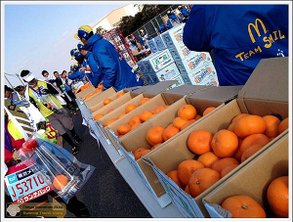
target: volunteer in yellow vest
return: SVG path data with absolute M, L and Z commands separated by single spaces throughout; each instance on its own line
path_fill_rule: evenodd
M 31 102 L 39 109 L 43 116 L 49 120 L 54 128 L 58 130 L 58 131 L 65 141 L 67 141 L 72 147 L 72 153 L 77 155 L 78 151 L 78 147 L 80 140 L 79 136 L 77 135 L 75 131 L 73 122 L 67 111 L 62 106 L 58 100 L 55 95 L 58 95 L 58 91 L 50 84 L 44 81 L 37 80 L 32 73 L 28 70 L 23 70 L 20 74 L 22 78 L 28 85 L 27 93 Z M 73 138 L 73 141 L 71 138 L 66 132 L 66 128 L 70 131 Z

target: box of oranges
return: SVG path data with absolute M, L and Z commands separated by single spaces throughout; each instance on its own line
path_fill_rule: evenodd
M 116 94 L 116 93 L 115 89 L 111 87 L 111 88 L 108 89 L 104 91 L 101 90 L 103 89 L 96 88 L 92 94 L 87 94 L 90 96 L 86 97 L 85 96 L 84 102 L 90 111 L 92 112 L 96 109 L 96 105 L 97 105 L 105 99 L 110 97 Z
M 240 169 L 253 158 L 262 152 L 265 152 L 267 148 L 281 138 L 282 134 L 288 127 L 288 58 L 276 58 L 272 59 L 265 59 L 260 62 L 245 85 L 239 93 L 239 97 L 233 100 L 224 106 L 209 113 L 206 117 L 190 126 L 161 146 L 143 157 L 148 164 L 150 164 L 173 201 L 180 211 L 187 217 L 202 217 L 209 216 L 202 202 L 202 200 L 205 196 L 231 176 L 234 172 Z
M 114 138 L 105 128 L 107 127 L 125 116 L 129 116 L 130 113 L 134 111 L 141 106 L 153 96 L 145 97 L 142 93 L 148 90 L 154 93 L 159 93 L 169 88 L 175 81 L 164 81 L 166 82 L 161 82 L 155 85 L 149 86 L 143 86 L 136 89 L 130 92 L 125 93 L 125 90 L 119 92 L 115 94 L 110 98 L 105 98 L 105 95 L 103 101 L 95 105 L 98 109 L 99 106 L 101 108 L 97 110 L 93 113 L 93 117 L 96 121 L 101 131 L 101 135 L 102 135 L 101 139 L 102 145 L 105 139 L 108 145 L 114 145 L 116 141 L 116 135 Z M 117 146 L 113 147 L 116 148 Z
M 238 92 L 241 87 L 218 87 L 211 93 L 209 87 L 205 88 L 203 87 L 193 86 L 198 91 L 194 90 L 193 94 L 178 100 L 174 103 L 169 105 L 166 101 L 174 101 L 178 93 L 174 96 L 168 91 L 151 99 L 151 101 L 147 102 L 143 108 L 129 119 L 137 118 L 139 122 L 143 120 L 144 115 L 139 115 L 139 113 L 144 114 L 148 111 L 151 115 L 151 117 L 142 123 L 139 123 L 139 126 L 120 137 L 119 142 L 120 149 L 141 176 L 145 183 L 151 190 L 159 201 L 166 195 L 165 191 L 152 170 L 151 167 L 144 163 L 140 156 L 147 155 L 158 149 L 174 137 L 178 136 L 198 121 L 207 117 L 212 110 L 220 109 L 221 106 L 224 106 L 224 102 L 233 98 Z M 148 106 L 151 102 L 157 100 L 169 106 L 165 109 L 160 108 L 159 113 L 156 113 L 156 106 L 152 105 Z M 206 99 L 201 98 L 201 96 L 197 96 L 199 94 Z M 208 97 L 206 94 L 210 95 L 210 101 Z M 181 90 L 185 90 L 183 86 Z M 222 98 L 218 96 L 222 94 Z
M 80 99 L 84 99 L 85 96 L 94 92 L 95 91 L 95 87 L 89 82 L 87 83 L 80 87 L 80 88 L 76 93 L 76 97 Z
M 241 218 L 261 218 L 265 217 L 269 218 L 276 217 L 288 217 L 288 207 L 289 203 L 288 196 L 288 133 L 285 133 L 284 136 L 277 141 L 269 148 L 236 172 L 228 179 L 202 199 L 210 216 L 220 218 L 226 217 Z

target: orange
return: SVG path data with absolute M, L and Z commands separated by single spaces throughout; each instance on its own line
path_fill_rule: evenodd
M 278 129 L 279 125 L 281 121 L 275 116 L 271 115 L 267 115 L 262 118 L 265 120 L 266 125 L 266 129 L 264 134 L 270 138 L 275 137 L 279 134 Z
M 140 100 L 140 105 L 144 104 L 145 103 L 150 100 L 150 98 L 146 98 L 146 97 Z
M 112 99 L 108 98 L 106 98 L 103 102 L 104 105 L 107 105 L 112 102 Z
M 62 175 L 58 175 L 54 177 L 53 184 L 54 188 L 58 190 L 62 190 L 68 183 L 68 178 L 64 175 L 60 174 Z
M 187 105 L 183 105 L 178 111 L 178 117 L 180 117 L 187 120 L 190 120 L 195 118 L 197 114 L 197 111 L 194 106 L 193 106 L 189 104 L 185 104 Z
M 196 130 L 192 132 L 191 132 L 187 140 L 187 146 L 191 152 L 196 153 L 194 154 L 200 155 L 209 152 L 211 149 L 211 143 L 213 136 L 211 132 L 204 130 Z
M 122 97 L 125 93 L 126 92 L 122 91 L 116 94 L 116 98 L 118 98 Z
M 215 183 L 220 179 L 220 174 L 215 170 L 208 168 L 201 168 L 203 169 L 198 169 L 194 171 L 190 178 L 188 185 L 190 194 L 193 197 L 195 197 L 199 195 Z
M 179 132 L 179 129 L 173 126 L 174 125 L 169 125 L 171 126 L 166 127 L 163 132 L 162 137 L 163 135 L 163 140 L 165 141 L 169 139 L 175 135 Z
M 97 88 L 99 89 L 103 89 L 103 87 L 104 87 L 102 83 L 100 83 Z
M 239 148 L 239 149 L 241 156 L 243 152 L 249 147 L 255 144 L 258 144 L 262 146 L 266 145 L 269 141 L 269 139 L 266 135 L 262 134 L 254 134 L 249 136 L 248 136 L 244 139 L 243 140 Z
M 267 193 L 267 199 L 269 203 L 271 209 L 274 213 L 276 215 L 279 217 L 288 217 L 288 206 L 289 202 L 288 197 L 288 176 L 283 176 L 275 179 L 271 182 L 268 188 Z
M 143 122 L 144 122 L 153 116 L 152 112 L 150 111 L 143 111 L 139 116 L 139 117 L 142 123 Z
M 254 144 L 246 148 L 243 152 L 241 156 L 241 162 L 243 162 L 251 156 L 253 155 L 263 147 L 263 145 L 259 144 Z
M 279 125 L 278 130 L 279 134 L 280 134 L 286 130 L 287 128 L 288 130 L 288 118 L 286 118 L 282 120 Z
M 135 116 L 131 118 L 128 123 L 131 127 L 138 126 L 141 122 L 139 117 L 137 116 Z
M 173 121 L 173 125 L 180 130 L 183 128 L 186 123 L 188 123 L 188 120 L 184 119 L 180 117 L 176 117 Z
M 185 186 L 188 184 L 189 180 L 190 179 L 193 172 L 198 169 L 203 168 L 204 168 L 204 165 L 200 162 L 199 161 L 190 159 L 191 160 L 185 160 L 181 162 L 178 166 L 178 176 L 181 183 Z
M 182 130 L 186 128 L 192 124 L 197 120 L 193 119 L 191 120 L 190 120 L 181 127 L 181 131 Z
M 138 107 L 134 104 L 128 104 L 125 108 L 125 112 L 126 114 L 132 111 Z
M 204 116 L 213 111 L 216 107 L 210 106 L 212 107 L 208 107 L 204 110 L 203 115 Z
M 263 118 L 257 115 L 246 115 L 242 117 L 235 121 L 235 123 L 233 131 L 238 137 L 243 138 L 245 137 L 253 134 L 264 133 L 266 129 L 266 124 Z
M 239 114 L 234 117 L 233 118 L 231 121 L 231 122 L 227 129 L 231 131 L 235 130 L 234 129 L 235 123 L 241 118 L 245 116 L 250 115 L 246 113 L 241 113 Z
M 197 160 L 201 162 L 205 167 L 209 167 L 210 168 L 215 161 L 220 159 L 212 152 L 207 152 L 205 153 L 200 155 Z
M 147 133 L 146 138 L 147 142 L 152 146 L 157 145 L 155 144 L 163 143 L 163 136 L 162 136 L 164 129 L 162 126 L 154 126 L 150 128 Z
M 239 165 L 239 163 L 236 159 L 231 157 L 226 157 L 228 158 L 224 158 L 217 160 L 212 164 L 211 168 L 219 172 L 220 174 L 222 170 L 226 167 L 230 165 Z
M 131 129 L 131 125 L 130 127 L 127 123 L 127 125 L 122 125 L 117 128 L 117 133 L 120 135 L 124 135 L 128 133 Z
M 150 150 L 150 149 L 144 147 L 140 147 L 142 148 L 139 148 L 134 151 L 133 150 L 133 154 L 135 158 L 135 160 L 137 160 L 141 158 L 141 157 L 151 151 Z
M 222 129 L 215 134 L 212 139 L 211 146 L 216 156 L 220 157 L 221 158 L 234 156 L 232 155 L 237 151 L 238 145 L 238 139 L 236 135 L 232 132 L 228 130 L 224 129 Z
M 223 168 L 220 174 L 221 174 L 221 179 L 223 177 L 239 165 L 235 164 L 231 164 L 233 165 L 229 165 Z
M 176 170 L 171 170 L 173 171 L 169 171 L 167 174 L 167 176 L 171 178 L 179 187 L 183 188 L 183 186 L 178 177 L 178 171 Z
M 167 105 L 162 105 L 160 106 L 159 106 L 152 111 L 153 114 L 157 114 L 161 112 L 167 108 L 169 106 Z
M 265 218 L 266 214 L 262 206 L 255 200 L 252 197 L 244 195 L 236 195 L 227 198 L 222 202 L 221 206 L 232 214 L 232 218 Z
M 98 113 L 96 115 L 95 113 L 94 120 L 97 120 L 103 117 L 105 115 Z

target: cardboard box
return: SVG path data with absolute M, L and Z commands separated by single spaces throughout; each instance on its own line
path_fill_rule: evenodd
M 156 73 L 157 77 L 159 80 L 160 81 L 171 80 L 180 75 L 180 73 L 175 63 L 174 62 L 172 63 L 166 67 Z
M 217 182 L 198 197 L 194 198 L 187 194 L 174 183 L 171 179 L 166 176 L 166 173 L 177 168 L 179 163 L 186 159 L 191 159 L 195 156 L 187 149 L 186 142 L 189 135 L 192 131 L 200 129 L 207 130 L 213 133 L 223 129 L 227 128 L 233 118 L 242 112 L 261 115 L 274 114 L 278 114 L 285 118 L 288 116 L 288 92 L 286 88 L 288 87 L 288 59 L 284 58 L 262 59 L 246 84 L 238 94 L 240 98 L 234 100 L 208 114 L 207 117 L 195 123 L 181 133 L 180 136 L 176 136 L 168 142 L 146 155 L 145 157 L 148 163 L 152 163 L 152 167 L 169 194 L 173 202 L 185 217 L 200 217 L 209 216 L 203 204 L 202 200 L 206 195 L 226 180 L 230 176 L 233 171 L 228 174 Z M 264 152 L 266 147 L 278 140 L 282 136 L 280 135 L 262 149 Z M 240 164 L 234 171 L 241 168 L 244 164 Z M 263 78 L 264 73 L 267 78 Z M 274 84 L 276 80 L 278 83 Z
M 154 38 L 153 39 L 157 47 L 158 51 L 161 51 L 166 49 L 167 48 L 165 44 L 160 35 L 159 35 Z
M 152 53 L 155 53 L 159 51 L 158 48 L 158 47 L 155 41 L 153 40 L 155 39 L 151 39 L 147 41 L 147 44 L 150 49 Z
M 104 97 L 103 100 L 96 99 L 96 104 L 92 106 L 91 105 L 90 111 L 93 112 L 99 111 L 102 108 L 107 107 L 111 104 L 117 101 L 117 100 L 119 101 L 124 95 L 125 97 L 125 93 L 122 97 L 118 98 L 117 97 L 118 94 L 123 92 L 125 91 L 121 90 L 118 92 L 113 93 L 115 94 L 109 93 L 109 97 L 105 97 L 106 94 L 103 94 L 105 95 L 100 97 L 100 98 Z M 107 105 L 104 105 L 104 100 L 109 98 L 111 100 L 113 101 Z M 126 93 L 126 95 L 131 93 L 127 92 L 129 93 Z M 97 98 L 99 98 L 98 96 Z
M 116 91 L 112 87 L 106 90 L 105 91 L 93 96 L 93 97 L 86 101 L 85 102 L 85 103 L 89 110 L 93 111 L 98 107 L 96 107 L 98 104 L 100 102 L 107 98 L 108 98 L 116 94 Z
M 196 85 L 200 84 L 203 85 L 207 85 L 218 86 L 219 84 L 216 70 L 212 62 L 208 62 L 210 63 L 206 63 L 201 67 L 199 68 L 194 70 L 194 71 L 189 73 L 188 75 L 192 83 L 192 84 Z
M 186 104 L 190 104 L 194 105 L 201 114 L 208 106 L 212 105 L 220 109 L 224 102 L 234 97 L 233 93 L 234 89 L 233 89 L 228 97 L 222 98 L 217 101 L 213 99 L 213 95 L 210 94 L 211 100 L 204 103 L 203 100 L 196 97 L 197 92 L 193 94 L 189 97 L 180 99 L 176 102 L 172 104 L 165 110 L 151 118 L 132 131 L 120 138 L 120 149 L 124 155 L 134 167 L 138 172 L 141 176 L 145 183 L 149 188 L 155 195 L 158 200 L 165 195 L 165 191 L 151 167 L 146 164 L 142 159 L 135 161 L 132 151 L 133 151 L 140 147 L 145 147 L 150 148 L 150 146 L 145 139 L 147 132 L 152 126 L 157 125 L 164 127 L 168 126 L 174 119 L 177 115 L 177 112 L 180 107 Z M 176 138 L 180 138 L 183 133 L 193 125 L 191 125 L 160 146 L 150 152 L 146 157 L 157 150 L 160 150 L 164 144 L 168 144 Z M 167 92 L 167 94 L 162 93 L 164 98 L 170 97 L 167 101 L 174 101 L 172 94 Z M 201 86 L 203 87 L 197 87 L 199 91 L 203 93 L 208 87 Z M 198 122 L 202 121 L 210 115 L 208 115 L 197 121 Z M 167 155 L 163 161 L 168 159 Z M 178 98 L 178 94 L 174 96 Z M 224 95 L 227 96 L 228 92 Z M 181 89 L 184 90 L 184 87 Z
M 80 99 L 84 99 L 82 98 L 89 93 L 92 93 L 95 89 L 95 87 L 91 84 L 90 83 L 90 87 L 87 89 L 80 92 L 76 94 L 76 97 Z
M 119 107 L 135 97 L 136 96 L 132 96 L 130 92 L 128 92 L 119 98 L 115 98 L 117 97 L 117 93 L 110 97 L 110 99 L 114 100 L 112 102 L 105 106 L 103 105 L 103 101 L 102 101 L 95 106 L 96 110 L 90 110 L 94 113 L 92 113 L 93 118 L 96 114 L 100 114 L 107 115 L 110 111 L 115 109 Z
M 218 218 L 231 217 L 231 213 L 221 207 L 220 205 L 227 197 L 235 195 L 249 195 L 261 204 L 264 208 L 267 214 L 267 217 L 273 217 L 272 213 L 270 212 L 266 197 L 267 189 L 271 181 L 280 176 L 288 176 L 288 133 L 287 133 L 264 152 L 260 153 L 257 157 L 250 161 L 243 167 L 237 171 L 228 179 L 215 189 L 203 198 L 203 202 L 210 216 L 214 218 Z

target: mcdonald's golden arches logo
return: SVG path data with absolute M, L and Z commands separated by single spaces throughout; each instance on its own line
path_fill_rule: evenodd
M 248 26 L 248 33 L 250 38 L 252 42 L 253 43 L 257 42 L 255 40 L 254 34 L 253 36 L 251 28 L 253 28 L 258 36 L 259 37 L 261 36 L 260 27 L 261 26 L 263 32 L 265 33 L 269 32 L 268 31 L 262 20 L 258 18 L 256 18 L 254 24 L 253 23 L 249 23 Z

